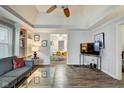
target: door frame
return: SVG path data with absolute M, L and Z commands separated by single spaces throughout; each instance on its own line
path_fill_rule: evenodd
M 68 61 L 68 42 L 69 34 L 67 33 L 50 33 L 50 43 L 51 41 L 51 35 L 54 34 L 66 34 L 67 36 L 67 56 L 65 57 L 67 57 L 66 61 L 66 65 Z M 50 48 L 50 57 L 51 55 L 51 44 L 49 48 Z M 51 65 L 51 60 L 50 63 Z
M 122 52 L 122 48 L 121 45 L 122 47 L 121 42 L 121 36 L 120 25 L 123 24 L 124 24 L 124 20 L 122 21 L 117 23 L 116 26 L 116 44 L 115 42 L 116 48 L 116 66 L 117 70 L 116 71 L 116 75 L 119 80 L 122 80 L 122 60 L 121 56 Z

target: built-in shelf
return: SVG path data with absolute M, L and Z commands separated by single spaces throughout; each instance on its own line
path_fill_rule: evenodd
M 19 52 L 20 50 L 19 54 L 21 58 L 23 55 L 23 57 L 27 57 L 32 56 L 32 52 L 33 40 L 33 33 L 29 30 L 27 30 L 27 29 L 23 27 L 23 28 L 20 29 L 20 39 L 19 37 L 20 43 L 20 47 Z
M 20 28 L 20 36 L 19 40 L 20 38 L 19 43 L 19 47 L 20 45 L 19 52 L 19 56 L 22 57 L 23 56 L 24 58 L 25 54 L 25 41 L 26 37 L 25 33 L 26 35 L 26 30 L 22 28 Z
M 20 37 L 20 39 L 25 39 L 27 37 Z
M 25 49 L 25 47 L 20 47 L 21 49 Z

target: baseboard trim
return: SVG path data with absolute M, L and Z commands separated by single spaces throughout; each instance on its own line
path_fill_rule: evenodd
M 102 73 L 103 72 L 108 75 L 115 79 L 120 80 L 119 78 L 114 75 L 113 75 L 106 71 L 102 69 Z

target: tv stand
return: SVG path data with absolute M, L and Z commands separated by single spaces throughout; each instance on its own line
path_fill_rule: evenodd
M 84 53 L 80 53 L 80 66 L 86 66 L 84 60 L 85 56 L 90 56 L 98 58 L 97 59 L 97 69 L 101 71 L 101 67 L 102 69 L 101 64 L 102 60 L 100 59 L 102 59 L 101 55 L 89 54 Z M 82 57 L 83 59 L 83 65 L 82 62 Z M 100 64 L 100 69 L 99 67 Z

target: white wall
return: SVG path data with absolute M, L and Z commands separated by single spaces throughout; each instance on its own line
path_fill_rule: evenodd
M 51 34 L 68 34 L 66 30 L 64 30 L 64 32 L 63 31 L 57 30 L 57 31 L 52 31 L 47 29 L 45 30 L 43 29 L 45 31 L 48 33 L 42 32 L 42 29 L 40 29 L 39 31 L 34 33 L 34 36 L 36 34 L 40 35 L 40 41 L 37 42 L 34 42 L 34 45 L 36 45 L 36 46 L 40 46 L 40 51 L 39 51 L 38 55 L 40 57 L 40 59 L 42 59 L 44 65 L 47 65 L 50 64 L 50 36 Z M 48 44 L 47 47 L 41 47 L 41 42 L 42 40 L 47 40 L 48 41 Z M 40 31 L 41 31 L 41 32 Z
M 68 34 L 68 41 L 67 48 L 68 46 L 67 52 L 68 50 L 68 56 L 67 61 L 68 59 L 67 64 L 70 65 L 74 65 L 72 64 L 78 65 L 79 63 L 80 46 L 80 43 L 85 42 L 91 42 L 91 37 L 90 39 L 91 35 L 90 32 L 79 31 L 75 32 L 77 31 L 73 31 L 71 32 L 67 32 L 69 33 L 65 32 L 64 32 L 60 34 Z M 45 49 L 44 46 L 42 49 L 42 46 L 39 54 L 41 55 L 39 57 L 44 60 L 44 64 L 49 64 L 50 62 L 50 34 L 58 34 L 54 32 L 48 33 L 41 33 L 43 32 L 39 33 L 41 32 L 35 34 L 40 34 L 41 39 L 40 42 L 35 42 L 35 45 L 41 45 L 41 40 L 48 40 L 48 45 Z
M 38 41 L 36 42 L 35 40 L 34 45 L 40 46 L 39 47 L 39 49 L 38 58 L 39 56 L 42 61 L 44 65 L 50 64 L 50 34 L 46 33 L 36 33 L 34 34 L 39 34 L 40 36 L 40 41 Z M 47 46 L 48 47 L 42 47 L 41 44 L 42 46 L 41 41 L 43 40 L 47 40 L 48 41 Z
M 96 29 L 92 30 L 92 39 L 93 41 L 93 36 L 96 34 L 103 32 L 105 33 L 105 48 L 102 53 L 102 71 L 111 76 L 117 79 L 121 79 L 122 77 L 121 78 L 122 71 L 121 69 L 122 63 L 120 59 L 121 55 L 120 47 L 122 50 L 122 47 L 120 41 L 121 36 L 119 36 L 119 32 L 120 34 L 119 30 L 121 30 L 116 28 L 119 28 L 119 23 L 123 22 L 124 24 L 123 20 L 124 22 L 124 17 L 119 17 L 121 18 L 117 18 L 113 20 L 112 20 Z
M 119 46 L 122 50 L 122 48 L 121 44 L 119 40 L 120 40 L 121 36 L 117 35 L 121 32 L 117 32 L 120 30 L 116 28 L 119 27 L 119 23 L 124 23 L 124 17 L 120 17 L 115 19 L 114 19 L 99 27 L 89 32 L 69 32 L 68 43 L 68 63 L 66 64 L 72 64 L 76 65 L 79 64 L 79 60 L 80 46 L 79 46 L 82 41 L 82 43 L 85 42 L 93 42 L 94 40 L 94 35 L 99 33 L 104 32 L 105 34 L 105 49 L 102 50 L 102 71 L 116 79 L 120 79 L 122 78 L 121 76 L 122 72 L 121 69 L 122 63 L 120 59 L 119 59 L 121 56 L 121 51 L 119 50 Z M 92 62 L 90 61 L 94 58 L 90 57 L 86 57 L 85 60 L 85 62 Z M 95 60 L 96 62 L 96 59 Z
M 123 24 L 121 25 L 120 25 L 121 37 L 121 41 L 122 51 L 124 51 L 124 24 Z
M 115 33 L 115 29 L 116 29 L 114 25 L 115 24 L 110 24 L 108 25 L 107 25 L 96 30 L 94 30 L 93 35 L 103 32 L 105 33 L 105 49 L 103 50 L 102 57 L 102 71 L 103 71 L 108 74 L 114 77 L 115 77 L 116 73 L 116 70 L 115 72 L 116 68 L 116 56 L 115 58 L 116 54 L 115 56 L 116 50 L 115 43 L 116 39 L 115 36 L 116 38 Z
M 78 32 L 74 31 L 76 32 L 69 32 L 68 35 L 68 55 L 67 64 L 74 65 L 79 65 L 80 61 L 79 62 L 80 52 L 80 43 L 91 42 L 92 38 L 91 40 L 91 36 L 90 32 L 86 32 L 80 31 L 82 32 Z
M 85 31 L 79 31 L 75 32 L 77 31 L 74 31 L 66 33 L 65 32 L 61 34 L 68 34 L 68 40 L 67 49 L 68 53 L 67 62 L 68 65 L 79 65 L 80 61 L 79 62 L 80 52 L 80 43 L 83 43 L 92 42 L 92 33 L 88 31 L 87 32 Z M 35 42 L 35 45 L 40 45 L 41 47 L 41 40 L 48 40 L 48 47 L 44 48 L 40 47 L 40 51 L 39 56 L 42 60 L 43 58 L 44 64 L 50 64 L 50 59 L 49 61 L 50 57 L 50 34 L 55 34 L 55 32 L 49 33 L 45 33 L 41 32 L 41 34 L 40 32 L 36 34 L 40 34 L 40 35 L 41 39 L 40 42 Z M 94 60 L 94 62 L 96 62 L 96 58 L 92 57 L 85 57 L 85 63 L 87 64 Z
M 38 29 L 38 30 L 34 32 L 34 36 L 36 34 L 40 35 L 40 41 L 38 42 L 34 42 L 34 45 L 39 46 L 40 46 L 40 53 L 39 51 L 38 56 L 41 57 L 39 58 L 43 60 L 43 64 L 46 65 L 50 64 L 50 35 L 53 34 L 68 34 L 68 31 L 64 30 L 57 30 L 43 29 Z M 43 40 L 47 40 L 48 42 L 48 43 L 47 47 L 41 47 L 41 41 Z

